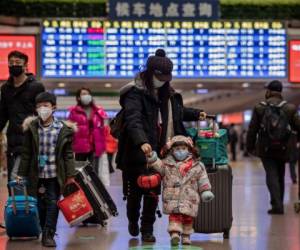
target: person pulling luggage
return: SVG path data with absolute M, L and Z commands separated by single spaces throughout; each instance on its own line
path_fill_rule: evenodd
M 124 195 L 127 199 L 127 206 L 128 230 L 130 234 L 135 237 L 141 232 L 143 242 L 155 242 L 156 238 L 153 234 L 153 226 L 156 219 L 156 211 L 158 203 L 156 197 L 160 192 L 160 185 L 154 191 L 155 195 L 151 195 L 148 190 L 140 188 L 137 184 L 137 179 L 146 171 L 146 155 L 153 151 L 160 152 L 161 148 L 166 144 L 167 140 L 175 135 L 187 135 L 183 121 L 197 121 L 206 117 L 206 113 L 198 109 L 188 108 L 183 105 L 183 100 L 181 94 L 176 92 L 171 86 L 173 63 L 166 55 L 165 50 L 159 49 L 154 53 L 156 54 L 149 57 L 146 63 L 146 69 L 139 73 L 134 80 L 123 87 L 120 91 L 120 102 L 122 109 L 119 117 L 122 117 L 121 127 L 116 160 L 117 168 L 122 170 L 123 188 Z M 143 200 L 143 207 L 140 213 L 142 198 Z M 141 227 L 139 227 L 139 220 L 141 216 Z
M 24 178 L 28 179 L 28 193 L 30 196 L 37 197 L 40 222 L 42 230 L 42 245 L 46 247 L 55 247 L 56 243 L 54 239 L 59 210 L 57 204 L 64 187 L 64 186 L 73 182 L 75 173 L 72 145 L 72 138 L 76 127 L 73 123 L 67 122 L 60 122 L 54 118 L 53 113 L 56 107 L 56 98 L 53 94 L 46 92 L 42 92 L 35 99 L 38 117 L 29 117 L 24 120 L 23 127 L 25 135 L 17 181 Z
M 182 238 L 182 245 L 191 245 L 190 236 L 193 232 L 193 219 L 197 216 L 200 199 L 204 202 L 209 202 L 214 198 L 214 194 L 211 191 L 211 185 L 206 172 L 204 164 L 200 161 L 196 150 L 191 139 L 187 137 L 179 135 L 172 138 L 163 149 L 163 160 L 161 160 L 157 157 L 157 153 L 154 151 L 150 154 L 147 159 L 149 166 L 159 172 L 163 179 L 163 212 L 169 215 L 169 222 L 168 231 L 170 234 L 172 246 L 178 245 L 180 240 L 180 235 Z

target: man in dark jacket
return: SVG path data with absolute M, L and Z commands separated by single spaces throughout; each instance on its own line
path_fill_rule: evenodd
M 35 98 L 37 95 L 45 90 L 43 85 L 35 79 L 33 75 L 26 73 L 28 64 L 28 56 L 22 52 L 16 51 L 12 51 L 8 56 L 8 61 L 10 77 L 7 81 L 1 88 L 0 115 L 0 130 L 1 132 L 9 121 L 9 125 L 7 131 L 7 139 L 8 145 L 7 149 L 8 173 L 8 180 L 10 180 L 15 163 L 20 156 L 23 140 L 22 124 L 25 118 L 34 114 L 35 110 Z
M 267 212 L 270 214 L 284 214 L 284 207 L 283 203 L 284 199 L 284 186 L 285 164 L 289 159 L 289 138 L 292 136 L 287 136 L 284 142 L 282 141 L 277 141 L 276 145 L 282 145 L 286 144 L 286 146 L 280 147 L 271 146 L 271 140 L 267 138 L 263 122 L 266 114 L 266 110 L 269 106 L 278 107 L 283 111 L 287 120 L 287 130 L 290 126 L 290 134 L 294 131 L 300 132 L 300 119 L 295 105 L 284 102 L 281 94 L 282 90 L 282 82 L 275 80 L 266 84 L 267 91 L 266 92 L 266 101 L 262 102 L 255 106 L 247 135 L 247 149 L 249 153 L 256 154 L 261 159 L 266 172 L 266 179 L 267 185 L 271 198 L 271 204 L 272 208 Z
M 116 160 L 118 168 L 123 171 L 123 188 L 124 194 L 127 198 L 127 215 L 129 222 L 129 232 L 133 237 L 139 234 L 139 224 L 141 201 L 143 198 L 143 207 L 142 211 L 140 232 L 142 233 L 142 240 L 146 242 L 154 242 L 155 238 L 153 234 L 153 225 L 155 221 L 155 213 L 158 202 L 157 196 L 160 192 L 160 187 L 155 188 L 154 190 L 144 189 L 138 186 L 137 179 L 140 175 L 148 173 L 147 166 L 146 155 L 154 151 L 159 152 L 169 139 L 176 135 L 187 135 L 182 121 L 196 121 L 201 118 L 205 118 L 205 113 L 195 109 L 184 107 L 183 103 L 182 96 L 171 88 L 169 83 L 172 78 L 173 63 L 165 54 L 164 50 L 157 50 L 155 55 L 148 58 L 146 70 L 137 75 L 136 79 L 122 88 L 120 94 L 120 102 L 124 112 L 124 118 L 125 128 L 119 141 L 119 148 Z

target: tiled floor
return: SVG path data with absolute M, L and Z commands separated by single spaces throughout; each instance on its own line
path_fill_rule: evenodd
M 266 211 L 269 209 L 269 202 L 268 193 L 265 184 L 265 177 L 263 169 L 258 161 L 243 160 L 233 164 L 234 176 L 233 199 L 233 213 L 234 219 L 230 240 L 223 240 L 222 235 L 218 234 L 207 235 L 201 234 L 193 234 L 192 239 L 193 243 L 191 247 L 181 248 L 171 248 L 169 244 L 169 238 L 166 231 L 167 223 L 166 215 L 155 223 L 155 234 L 157 238 L 157 243 L 153 245 L 145 245 L 143 246 L 139 238 L 132 239 L 127 232 L 127 224 L 125 204 L 122 198 L 120 174 L 118 173 L 112 175 L 111 187 L 109 189 L 113 197 L 116 202 L 120 213 L 119 217 L 111 219 L 111 220 L 106 228 L 96 227 L 84 227 L 70 228 L 61 216 L 59 221 L 57 241 L 58 245 L 57 249 L 79 250 L 104 250 L 151 249 L 155 250 L 178 249 L 184 249 L 195 250 L 199 249 L 212 250 L 219 250 L 224 249 L 231 250 L 300 250 L 300 214 L 296 214 L 293 209 L 293 204 L 297 199 L 297 186 L 291 184 L 288 171 L 286 179 L 286 191 L 285 202 L 286 214 L 282 216 L 269 216 Z M 28 250 L 43 249 L 38 241 L 8 241 L 4 231 L 0 229 L 0 250 Z M 0 207 L 1 219 L 3 214 L 3 208 L 6 198 L 5 180 L 2 177 L 0 188 L 0 197 L 1 205 Z

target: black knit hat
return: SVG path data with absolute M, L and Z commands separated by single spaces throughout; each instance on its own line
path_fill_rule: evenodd
M 166 56 L 166 52 L 162 49 L 157 49 L 154 56 L 150 56 L 147 61 L 146 65 L 148 70 L 150 70 L 154 72 L 154 75 L 159 79 L 157 80 L 168 82 L 172 80 L 172 76 L 173 64 L 171 60 L 167 57 Z
M 39 94 L 38 94 L 35 99 L 36 106 L 38 103 L 45 102 L 50 102 L 54 107 L 56 104 L 56 96 L 54 94 L 47 92 L 43 92 Z
M 271 91 L 282 92 L 282 87 L 283 89 L 282 82 L 278 80 L 273 80 L 265 84 L 265 88 Z

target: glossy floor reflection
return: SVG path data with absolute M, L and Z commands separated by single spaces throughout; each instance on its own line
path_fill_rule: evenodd
M 297 198 L 297 186 L 291 184 L 288 171 L 286 174 L 286 185 L 285 206 L 286 214 L 283 216 L 271 216 L 266 213 L 269 208 L 269 200 L 267 191 L 264 180 L 265 178 L 264 172 L 259 162 L 254 160 L 244 160 L 233 164 L 234 177 L 233 198 L 233 214 L 234 218 L 230 240 L 223 240 L 222 235 L 218 234 L 207 235 L 203 234 L 194 234 L 192 237 L 192 246 L 184 248 L 171 248 L 169 244 L 169 238 L 166 231 L 167 225 L 167 218 L 165 215 L 162 219 L 158 219 L 155 225 L 155 234 L 157 238 L 156 244 L 152 245 L 143 245 L 139 238 L 132 239 L 127 231 L 127 223 L 125 205 L 122 197 L 120 173 L 118 172 L 112 175 L 111 187 L 109 189 L 119 209 L 119 217 L 111 219 L 106 228 L 96 227 L 84 227 L 70 228 L 61 216 L 59 220 L 57 241 L 58 245 L 57 249 L 66 250 L 107 250 L 144 249 L 151 250 L 182 249 L 197 250 L 201 249 L 208 250 L 256 250 L 262 250 L 266 249 L 273 250 L 300 250 L 300 214 L 295 214 L 293 207 L 293 203 Z M 38 241 L 9 241 L 6 236 L 4 231 L 0 229 L 0 250 L 28 250 L 43 249 Z M 6 190 L 4 187 L 4 180 L 2 177 L 0 188 L 0 198 L 1 204 L 0 210 L 2 222 L 3 208 L 6 198 Z

